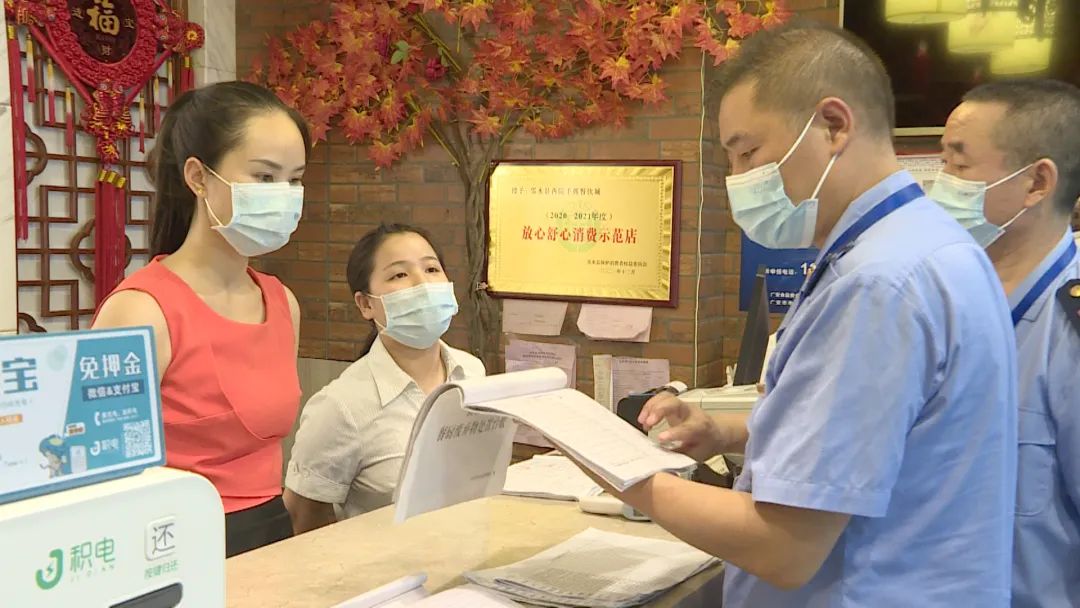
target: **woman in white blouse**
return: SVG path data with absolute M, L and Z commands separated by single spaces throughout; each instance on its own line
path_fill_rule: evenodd
M 360 314 L 377 328 L 362 357 L 308 401 L 303 411 L 286 474 L 284 500 L 298 534 L 390 504 L 414 420 L 427 393 L 445 382 L 486 375 L 482 362 L 474 356 L 446 345 L 440 340 L 459 308 L 441 258 L 424 231 L 408 225 L 382 225 L 365 235 L 355 246 L 347 264 L 347 278 Z

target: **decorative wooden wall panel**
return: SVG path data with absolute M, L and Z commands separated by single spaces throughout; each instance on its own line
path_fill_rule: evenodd
M 33 74 L 33 78 L 23 77 L 23 97 L 13 93 L 12 104 L 21 98 L 24 106 L 28 182 L 27 203 L 28 238 L 16 242 L 19 333 L 88 329 L 95 308 L 94 285 L 94 200 L 100 165 L 94 136 L 70 125 L 83 111 L 83 101 L 71 93 L 71 86 L 61 70 L 52 65 L 47 53 L 21 27 L 16 30 L 19 41 L 22 74 Z M 149 229 L 152 188 L 146 168 L 146 158 L 153 145 L 164 109 L 180 90 L 179 76 L 183 57 L 174 56 L 164 63 L 130 108 L 136 135 L 119 143 L 120 160 L 112 166 L 126 181 L 125 229 L 127 244 L 126 275 L 148 263 Z M 186 2 L 172 2 L 172 6 L 183 13 Z M 28 89 L 32 82 L 36 90 L 31 96 Z

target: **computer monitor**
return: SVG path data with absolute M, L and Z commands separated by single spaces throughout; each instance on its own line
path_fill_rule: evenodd
M 763 265 L 757 268 L 750 304 L 747 310 L 747 318 L 741 341 L 738 359 L 733 383 L 738 386 L 758 383 L 764 366 L 769 337 L 769 319 L 768 292 L 766 283 L 765 266 Z

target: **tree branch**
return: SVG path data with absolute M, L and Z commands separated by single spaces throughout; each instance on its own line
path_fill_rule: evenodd
M 516 115 L 512 121 L 505 123 L 507 126 L 499 141 L 500 148 L 508 142 L 520 128 L 522 124 L 522 120 L 527 117 L 532 117 L 537 115 L 538 111 L 535 107 L 516 111 Z M 550 94 L 546 94 L 542 97 L 547 100 Z
M 514 135 L 521 125 L 515 124 L 507 130 L 501 138 L 500 138 L 498 147 L 501 149 Z
M 471 159 L 471 147 L 467 139 L 467 136 L 462 133 L 462 124 L 460 120 L 456 120 L 448 125 L 450 137 L 454 139 L 459 147 L 465 151 L 463 158 L 467 165 Z
M 436 123 L 432 124 L 433 132 L 437 127 L 441 136 L 445 138 L 456 151 L 458 151 L 459 163 L 455 165 L 460 179 L 467 190 L 470 186 L 470 160 L 472 156 L 471 151 L 460 136 L 457 120 L 446 123 L 437 123 L 442 126 L 438 128 Z
M 412 19 L 436 46 L 440 48 L 456 73 L 463 73 L 461 63 L 455 56 L 456 52 L 449 47 L 446 43 L 434 30 L 420 14 L 415 14 Z
M 445 133 L 441 132 L 439 125 L 433 122 L 430 126 L 431 132 L 436 141 L 443 147 L 451 158 L 451 162 L 455 167 L 459 167 L 463 165 L 463 160 L 460 154 L 449 141 Z

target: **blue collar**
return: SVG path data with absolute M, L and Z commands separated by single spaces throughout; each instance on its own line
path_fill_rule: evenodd
M 879 221 L 897 209 L 924 196 L 921 187 L 903 170 L 885 179 L 852 202 L 830 234 L 826 247 L 821 250 L 812 271 L 805 281 L 785 320 L 789 319 L 812 292 L 828 267 L 853 247 L 863 233 Z M 781 339 L 784 329 L 783 324 L 777 333 L 777 341 Z
M 1072 231 L 1066 231 L 1060 241 L 1008 296 L 1008 302 L 1010 310 L 1020 313 L 1020 318 L 1033 319 L 1039 312 L 1041 305 L 1035 306 L 1040 301 L 1046 301 L 1041 297 L 1046 291 L 1048 285 L 1042 285 L 1042 289 L 1020 310 L 1020 306 L 1045 275 L 1054 267 L 1059 264 L 1062 258 L 1074 243 Z M 1055 278 L 1065 269 L 1062 267 L 1049 279 L 1050 283 Z M 1019 318 L 1015 318 L 1013 323 L 1018 322 Z
M 896 192 L 912 184 L 916 183 L 913 177 L 905 170 L 900 170 L 887 177 L 863 193 L 851 202 L 829 234 L 819 256 L 819 261 L 824 252 L 828 251 L 839 237 L 850 227 L 881 202 Z

